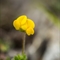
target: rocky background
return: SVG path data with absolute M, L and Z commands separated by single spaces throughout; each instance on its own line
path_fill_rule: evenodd
M 12 24 L 15 19 L 19 16 L 24 14 L 28 16 L 30 19 L 34 20 L 34 21 L 36 25 L 35 30 L 35 34 L 32 36 L 27 36 L 26 34 L 26 52 L 28 59 L 29 60 L 60 60 L 60 53 L 59 48 L 60 48 L 59 44 L 60 40 L 60 25 L 58 28 L 54 23 L 52 23 L 56 21 L 58 21 L 58 18 L 60 21 L 60 0 L 0 0 L 0 58 L 4 58 L 2 59 L 5 60 L 6 56 L 8 56 L 12 58 L 14 56 L 18 53 L 21 53 L 22 47 L 22 43 L 23 33 L 20 32 L 15 30 Z M 58 17 L 57 18 L 56 20 L 54 19 L 53 20 L 53 22 L 52 21 L 52 19 L 50 15 L 48 18 L 48 16 L 51 12 L 53 16 L 53 14 Z M 54 17 L 53 18 L 56 18 Z M 59 25 L 59 22 L 58 23 Z

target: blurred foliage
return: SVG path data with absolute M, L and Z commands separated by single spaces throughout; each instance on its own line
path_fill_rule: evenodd
M 8 43 L 7 43 L 0 39 L 0 50 L 3 52 L 7 52 L 9 50 L 9 46 Z
M 60 11 L 60 0 L 56 0 L 56 2 L 55 3 L 51 5 L 52 8 L 58 15 Z
M 20 54 L 17 55 L 12 58 L 12 60 L 27 60 L 27 58 L 25 54 L 20 55 Z M 9 57 L 5 60 L 11 60 Z
M 45 6 L 42 4 L 37 4 L 37 5 L 40 10 L 44 11 L 44 13 L 49 17 L 47 18 L 53 22 L 53 24 L 55 24 L 60 30 L 60 20 L 58 16 L 51 11 Z M 40 7 L 41 8 L 39 8 L 39 7 Z
M 25 54 L 21 55 L 19 55 L 15 56 L 13 60 L 27 60 L 27 58 Z
M 7 57 L 6 60 L 11 60 L 10 57 Z
M 44 4 L 50 8 L 52 10 L 54 11 L 52 12 L 55 12 L 59 14 L 60 10 L 60 0 L 39 0 L 43 3 L 41 4 Z

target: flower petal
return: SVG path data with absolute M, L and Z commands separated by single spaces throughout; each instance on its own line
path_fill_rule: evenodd
M 34 34 L 34 30 L 33 29 L 29 27 L 26 31 L 26 34 L 29 35 L 33 35 Z
M 26 22 L 25 24 L 21 26 L 21 29 L 25 30 L 29 27 L 28 26 Z
M 18 30 L 20 29 L 20 24 L 18 20 L 14 20 L 13 23 L 13 25 L 17 31 Z
M 35 26 L 34 22 L 30 19 L 27 19 L 28 23 L 28 26 L 34 28 Z
M 19 20 L 20 24 L 22 25 L 26 23 L 27 17 L 26 15 L 21 15 L 23 16 L 20 16 L 15 20 Z

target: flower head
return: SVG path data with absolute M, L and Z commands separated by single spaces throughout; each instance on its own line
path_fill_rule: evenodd
M 23 15 L 19 17 L 15 20 L 14 19 L 13 26 L 14 26 L 16 30 L 20 30 L 21 29 L 25 31 L 27 35 L 33 35 L 34 33 L 35 24 L 34 23 L 32 20 L 27 18 L 27 16 Z

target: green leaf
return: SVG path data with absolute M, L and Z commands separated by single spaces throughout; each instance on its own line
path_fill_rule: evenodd
M 16 56 L 15 55 L 14 60 L 18 60 L 20 59 Z
M 19 55 L 19 54 L 13 58 L 15 59 L 13 60 L 27 60 L 27 58 L 25 54 Z

